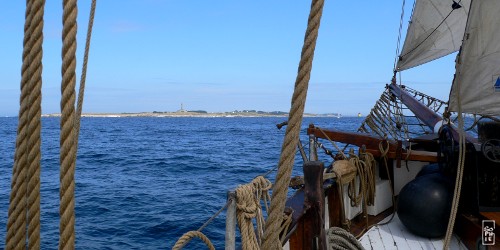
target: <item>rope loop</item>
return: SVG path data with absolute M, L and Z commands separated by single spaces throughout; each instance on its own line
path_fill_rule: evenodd
M 183 248 L 183 246 L 184 246 L 194 238 L 196 237 L 200 239 L 207 245 L 208 249 L 213 250 L 215 250 L 215 248 L 207 236 L 206 236 L 202 233 L 198 231 L 189 231 L 183 235 L 177 241 L 172 249 L 174 250 L 178 250 Z
M 381 157 L 384 158 L 386 157 L 389 151 L 390 147 L 389 141 L 388 140 L 384 140 L 379 143 L 379 149 L 381 153 Z M 386 146 L 384 147 L 382 143 L 385 142 Z
M 236 196 L 237 218 L 242 238 L 242 243 L 243 249 L 257 249 L 261 246 L 261 241 L 264 231 L 264 223 L 265 223 L 262 210 L 261 199 L 265 205 L 266 209 L 269 208 L 267 204 L 270 198 L 268 191 L 273 187 L 270 181 L 262 176 L 258 176 L 251 182 L 244 185 L 240 185 L 236 190 Z M 257 230 L 254 229 L 252 220 L 255 218 Z

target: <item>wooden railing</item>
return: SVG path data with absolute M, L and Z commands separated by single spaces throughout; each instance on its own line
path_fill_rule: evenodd
M 329 129 L 327 130 L 318 128 L 311 124 L 306 132 L 310 135 L 313 135 L 318 138 L 326 139 L 328 138 L 334 141 L 357 146 L 360 147 L 366 147 L 366 152 L 370 153 L 375 157 L 381 157 L 380 145 L 384 148 L 386 148 L 388 144 L 389 150 L 387 156 L 388 158 L 392 158 L 398 160 L 402 159 L 416 161 L 437 162 L 437 154 L 433 152 L 416 150 L 408 151 L 402 148 L 402 144 L 401 141 L 394 141 L 388 140 L 362 133 L 340 131 Z
M 323 166 L 319 162 L 307 162 L 304 166 L 304 188 L 297 191 L 293 196 L 288 199 L 286 206 L 290 211 L 293 211 L 292 222 L 289 232 L 287 232 L 287 238 L 291 250 L 300 249 L 322 249 L 323 243 L 322 232 L 324 232 L 325 196 L 328 203 L 328 214 L 330 227 L 342 227 L 341 214 L 342 209 L 341 204 L 341 198 L 335 180 L 327 180 L 323 182 L 322 175 Z M 389 160 L 399 160 L 403 159 L 415 161 L 432 162 L 437 162 L 437 154 L 432 152 L 413 150 L 410 152 L 403 150 L 401 142 L 395 141 L 386 141 L 382 139 L 365 134 L 321 129 L 314 126 L 310 125 L 307 131 L 308 134 L 318 138 L 329 139 L 338 142 L 354 145 L 362 148 L 366 148 L 366 152 L 372 153 L 378 159 L 381 154 L 379 145 L 385 145 L 389 149 L 387 156 Z M 313 168 L 322 169 L 314 171 L 308 171 Z M 426 143 L 433 143 L 430 139 Z M 320 233 L 316 230 L 322 230 Z

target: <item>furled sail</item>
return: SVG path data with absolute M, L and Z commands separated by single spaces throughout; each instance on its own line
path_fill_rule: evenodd
M 500 29 L 500 0 L 481 0 L 472 2 L 470 14 L 461 51 L 457 61 L 455 77 L 450 94 L 449 103 L 449 107 L 451 111 L 457 111 L 459 100 L 462 106 L 462 112 L 496 116 L 500 115 Z
M 398 61 L 396 70 L 400 71 L 417 66 L 447 55 L 458 50 L 461 46 L 470 4 L 470 0 L 416 0 L 413 12 L 403 48 Z

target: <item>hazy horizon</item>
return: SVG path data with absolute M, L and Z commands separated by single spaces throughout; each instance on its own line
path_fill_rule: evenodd
M 187 109 L 220 112 L 235 110 L 289 111 L 310 5 L 310 1 L 258 1 L 238 2 L 214 1 L 206 2 L 145 0 L 141 1 L 123 1 L 118 5 L 112 1 L 99 1 L 97 5 L 88 69 L 84 109 L 84 113 L 107 113 L 144 112 L 158 110 L 177 110 L 182 102 Z M 305 112 L 313 113 L 367 114 L 391 79 L 398 35 L 401 3 L 385 0 L 369 6 L 361 2 L 334 2 L 326 1 L 317 44 Z M 19 107 L 21 63 L 25 2 L 9 1 L 0 11 L 0 32 L 2 39 L 0 66 L 0 116 L 17 116 Z M 42 114 L 60 113 L 61 49 L 62 7 L 59 2 L 47 1 L 45 5 L 43 63 Z M 453 75 L 455 54 L 420 67 L 401 72 L 403 83 L 428 94 L 447 101 Z M 77 83 L 79 83 L 90 1 L 80 1 L 78 10 Z M 405 13 L 410 13 L 412 4 L 407 2 Z M 406 25 L 409 18 L 407 14 L 404 21 Z

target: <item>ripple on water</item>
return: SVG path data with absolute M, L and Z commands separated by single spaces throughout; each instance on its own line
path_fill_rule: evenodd
M 88 118 L 83 118 L 75 177 L 76 181 L 76 249 L 170 249 L 178 238 L 187 231 L 195 230 L 225 204 L 227 191 L 252 180 L 256 176 L 266 172 L 278 163 L 284 132 L 276 129 L 275 124 L 282 122 L 282 118 Z M 56 249 L 58 244 L 59 227 L 59 118 L 42 118 L 42 150 L 41 189 L 42 249 Z M 17 118 L 0 118 L 0 228 L 5 228 L 6 221 L 16 133 Z M 225 217 L 224 212 L 203 231 L 214 243 L 217 249 L 223 249 Z M 313 121 L 324 127 L 355 128 L 361 119 L 305 118 L 303 128 Z M 186 249 L 200 249 L 205 247 L 199 240 L 188 245 Z M 4 245 L 5 230 L 0 230 L 0 245 Z M 293 173 L 301 173 L 299 164 Z

